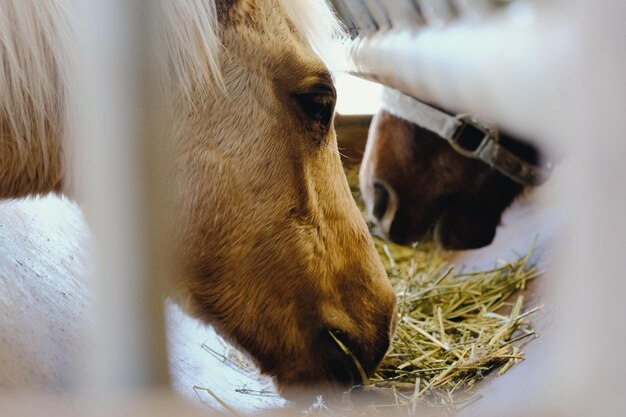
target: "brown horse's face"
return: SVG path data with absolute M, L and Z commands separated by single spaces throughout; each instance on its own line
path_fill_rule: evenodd
M 395 319 L 395 297 L 361 215 L 353 200 L 341 165 L 333 125 L 335 90 L 327 69 L 293 28 L 274 1 L 239 1 L 222 16 L 222 69 L 229 97 L 201 97 L 193 108 L 180 107 L 175 128 L 179 139 L 176 159 L 178 191 L 182 215 L 176 228 L 181 235 L 187 278 L 180 286 L 190 310 L 256 359 L 261 370 L 272 375 L 284 394 L 291 394 L 299 387 L 346 385 L 355 381 L 355 367 L 327 334 L 332 329 L 352 349 L 368 373 L 372 373 L 389 346 Z
M 380 111 L 374 118 L 371 125 L 364 158 L 360 173 L 360 187 L 371 218 L 388 238 L 396 243 L 407 244 L 433 237 L 447 249 L 466 249 L 482 247 L 492 242 L 503 211 L 522 190 L 521 186 L 479 161 L 461 156 L 436 134 L 394 116 L 385 111 Z

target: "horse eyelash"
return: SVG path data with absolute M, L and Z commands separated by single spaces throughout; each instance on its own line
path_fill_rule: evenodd
M 334 101 L 333 97 L 327 94 L 321 94 L 312 93 L 308 94 L 302 94 L 297 96 L 298 103 L 304 112 L 310 117 L 321 121 L 324 118 L 332 118 L 332 111 L 334 108 Z M 331 117 L 326 117 L 330 114 Z
M 321 94 L 311 93 L 309 94 L 301 94 L 296 97 L 299 106 L 307 118 L 313 121 L 319 131 L 320 137 L 318 141 L 316 141 L 319 146 L 325 143 L 325 137 L 330 129 L 334 114 L 334 107 L 335 101 L 333 96 L 326 94 Z

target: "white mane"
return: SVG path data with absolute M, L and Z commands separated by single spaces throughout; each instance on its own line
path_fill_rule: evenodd
M 71 30 L 71 6 L 68 1 L 2 0 L 0 4 L 0 55 L 2 62 L 0 69 L 0 146 L 7 137 L 17 142 L 18 152 L 27 148 L 25 142 L 34 137 L 39 138 L 44 151 L 46 147 L 45 137 L 52 135 L 62 135 L 66 120 L 67 85 L 72 78 L 71 63 L 69 55 L 73 37 Z
M 294 25 L 308 41 L 313 50 L 331 67 L 335 64 L 339 64 L 337 60 L 343 58 L 342 41 L 347 37 L 345 29 L 325 0 L 280 0 L 287 15 Z
M 217 87 L 224 92 L 225 88 L 220 72 L 219 63 L 220 45 L 216 5 L 221 0 L 187 0 L 169 1 L 164 2 L 165 11 L 164 15 L 168 20 L 167 41 L 168 58 L 178 83 L 188 95 L 197 85 L 209 88 L 203 93 L 210 94 Z M 285 13 L 309 44 L 328 64 L 336 58 L 335 47 L 339 44 L 337 40 L 345 37 L 343 27 L 325 0 L 278 0 Z
M 37 137 L 44 144 L 46 135 L 63 136 L 66 127 L 68 87 L 75 79 L 72 66 L 72 52 L 75 42 L 72 0 L 0 0 L 0 55 L 3 61 L 0 67 L 0 139 L 10 137 L 20 142 Z M 160 3 L 165 11 L 165 39 L 170 71 L 179 87 L 189 95 L 195 86 L 205 86 L 206 90 L 224 89 L 219 67 L 219 55 L 221 51 L 216 3 L 222 0 L 166 0 Z M 328 61 L 333 39 L 341 35 L 341 27 L 325 0 L 279 0 L 285 12 L 315 51 Z

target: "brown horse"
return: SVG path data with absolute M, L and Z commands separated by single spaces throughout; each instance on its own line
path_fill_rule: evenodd
M 323 0 L 187 0 L 165 3 L 167 15 L 162 25 L 169 58 L 162 82 L 170 88 L 172 164 L 172 187 L 176 192 L 176 226 L 184 273 L 173 296 L 192 314 L 215 327 L 220 333 L 250 354 L 262 371 L 273 375 L 280 388 L 353 384 L 358 375 L 350 358 L 339 349 L 327 332 L 334 331 L 359 359 L 367 373 L 372 373 L 388 348 L 395 322 L 395 297 L 342 170 L 333 125 L 336 95 L 330 73 L 314 50 L 323 51 L 330 35 L 338 33 L 334 15 Z M 0 198 L 12 198 L 54 192 L 73 196 L 72 142 L 66 123 L 73 115 L 69 92 L 77 70 L 70 55 L 75 40 L 70 1 L 34 0 L 5 0 L 0 6 L 0 49 L 4 61 L 0 69 Z
M 432 237 L 447 249 L 469 249 L 482 247 L 492 243 L 503 212 L 523 191 L 524 187 L 481 161 L 463 156 L 457 152 L 442 138 L 430 131 L 398 117 L 383 108 L 373 117 L 360 174 L 360 186 L 371 219 L 376 223 L 383 234 L 395 243 L 408 244 Z M 529 163 L 536 165 L 540 158 L 538 151 L 532 146 L 506 135 L 500 135 L 500 143 Z

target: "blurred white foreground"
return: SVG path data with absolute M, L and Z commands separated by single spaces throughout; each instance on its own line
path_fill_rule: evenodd
M 626 366 L 622 351 L 626 341 L 624 319 L 626 315 L 624 265 L 626 246 L 626 195 L 624 191 L 626 143 L 626 25 L 626 3 L 618 0 L 520 1 L 457 0 L 462 18 L 441 22 L 422 31 L 406 25 L 402 18 L 392 16 L 390 29 L 354 41 L 352 71 L 452 109 L 471 109 L 567 157 L 561 173 L 550 185 L 550 204 L 557 204 L 566 235 L 557 241 L 557 259 L 550 276 L 554 304 L 562 307 L 553 319 L 555 359 L 549 373 L 532 375 L 533 391 L 542 393 L 529 410 L 523 398 L 514 397 L 515 385 L 503 397 L 517 400 L 481 409 L 480 416 L 551 416 L 622 416 L 624 408 L 621 394 Z M 147 1 L 91 0 L 84 37 L 105 55 L 93 58 L 104 66 L 88 66 L 87 77 L 95 88 L 90 93 L 86 119 L 83 176 L 89 193 L 84 207 L 96 231 L 104 235 L 97 249 L 95 334 L 87 343 L 85 359 L 57 358 L 70 368 L 80 362 L 80 378 L 67 383 L 79 385 L 82 401 L 66 410 L 67 403 L 13 393 L 0 400 L 0 416 L 93 415 L 162 416 L 206 414 L 206 409 L 193 409 L 170 393 L 159 287 L 159 243 L 153 242 L 158 213 L 152 213 L 162 197 L 152 192 L 150 182 L 130 181 L 146 173 L 158 173 L 158 158 L 144 158 L 155 153 L 136 121 L 149 119 L 142 111 L 143 87 L 131 83 L 133 71 L 142 66 L 141 57 L 132 53 L 142 46 L 143 15 L 134 7 L 149 7 Z M 59 241 L 54 256 L 80 250 L 75 244 Z M 104 92 L 101 80 L 116 77 L 118 89 Z M 39 340 L 29 348 L 45 350 L 59 340 Z M 58 326 L 77 326 L 81 320 L 68 315 Z M 24 317 L 37 310 L 37 298 L 24 307 Z M 67 272 L 81 265 L 79 260 L 69 258 Z M 64 274 L 62 262 L 56 263 L 59 274 Z M 491 4 L 505 4 L 492 13 Z M 351 2 L 371 5 L 384 2 Z M 44 261 L 41 273 L 49 273 Z M 80 237 L 82 230 L 69 231 Z

